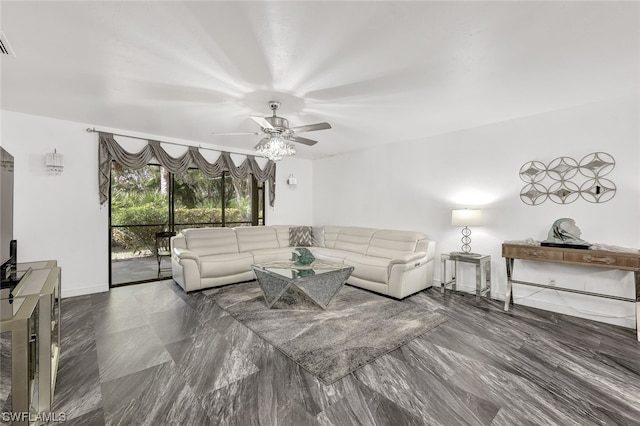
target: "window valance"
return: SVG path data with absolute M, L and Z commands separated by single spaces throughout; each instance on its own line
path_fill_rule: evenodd
M 202 155 L 197 147 L 190 146 L 184 154 L 177 158 L 169 155 L 161 146 L 159 141 L 149 140 L 147 145 L 137 153 L 130 153 L 121 147 L 110 133 L 99 132 L 99 185 L 100 205 L 108 201 L 111 177 L 111 160 L 127 168 L 136 169 L 143 167 L 153 159 L 172 173 L 181 173 L 192 167 L 200 169 L 204 174 L 213 178 L 220 177 L 227 171 L 234 179 L 246 179 L 250 173 L 259 181 L 269 183 L 269 205 L 273 207 L 275 200 L 275 187 L 276 165 L 273 161 L 268 161 L 264 168 L 260 168 L 253 155 L 247 155 L 245 159 L 240 166 L 236 166 L 228 152 L 222 151 L 217 160 L 213 163 L 208 162 Z

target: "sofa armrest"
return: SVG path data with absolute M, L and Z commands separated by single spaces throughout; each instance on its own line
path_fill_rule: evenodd
M 400 299 L 424 289 L 432 286 L 434 260 L 433 256 L 429 256 L 429 252 L 421 251 L 397 258 L 390 261 L 388 271 L 389 275 L 388 288 L 388 295 Z
M 187 259 L 194 260 L 199 268 L 200 268 L 200 257 L 196 254 L 190 250 L 176 247 L 174 247 L 173 250 L 173 254 L 176 258 L 177 261 L 180 262 Z
M 423 262 L 427 260 L 427 254 L 424 252 L 417 252 L 413 253 L 407 254 L 406 255 L 395 258 L 390 261 L 389 266 L 390 270 L 394 265 L 404 265 L 408 267 L 415 267 L 420 266 Z

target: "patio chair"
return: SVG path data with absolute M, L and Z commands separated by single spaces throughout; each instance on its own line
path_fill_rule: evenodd
M 171 257 L 170 246 L 170 239 L 177 234 L 171 231 L 163 231 L 155 233 L 155 241 L 156 255 L 158 266 L 158 277 L 160 276 L 162 271 L 161 264 L 162 257 Z

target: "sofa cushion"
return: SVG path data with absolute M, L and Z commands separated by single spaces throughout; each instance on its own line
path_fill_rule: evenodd
M 286 247 L 282 248 L 270 249 L 253 250 L 251 253 L 253 254 L 254 264 L 264 263 L 278 261 L 287 261 L 291 259 L 294 248 L 292 247 Z
M 324 227 L 312 227 L 312 237 L 311 246 L 318 247 L 325 247 L 325 232 Z
M 289 230 L 291 226 L 292 225 L 271 225 L 273 226 L 269 226 L 274 229 L 276 232 L 277 237 L 279 244 L 281 248 L 285 247 L 289 247 Z
M 324 232 L 325 242 L 324 247 L 329 248 L 335 248 L 335 243 L 337 239 L 339 232 L 342 227 L 336 226 L 324 226 Z
M 238 247 L 240 252 L 245 252 L 264 249 L 270 249 L 279 248 L 279 244 L 275 229 L 267 226 L 252 226 L 250 227 L 240 227 L 234 228 L 237 237 Z
M 316 247 L 310 247 L 309 249 L 313 255 L 317 260 L 322 262 L 338 264 L 343 265 L 345 257 L 349 256 L 353 253 L 349 252 L 340 250 L 326 248 Z
M 312 238 L 312 227 L 308 226 L 298 226 L 289 228 L 289 245 L 292 247 L 307 247 L 311 246 Z
M 251 270 L 251 266 L 253 263 L 253 256 L 249 253 L 237 253 L 233 254 L 221 254 L 210 256 L 205 256 L 201 257 L 200 270 L 201 274 L 201 278 L 210 278 L 221 277 L 243 273 Z
M 229 228 L 193 228 L 184 230 L 181 232 L 185 237 L 187 248 L 200 256 L 204 256 L 239 252 L 238 247 L 236 234 L 234 230 Z
M 356 227 L 342 227 L 338 233 L 334 248 L 336 249 L 348 251 L 365 255 L 372 237 L 376 231 L 376 229 Z
M 388 284 L 389 270 L 389 264 L 390 260 L 384 258 L 355 254 L 352 253 L 344 259 L 344 264 L 355 268 L 351 274 L 353 277 L 375 282 L 386 284 Z
M 367 255 L 392 259 L 398 257 L 415 252 L 418 240 L 425 238 L 424 234 L 407 231 L 383 230 L 379 230 L 373 235 L 367 251 Z

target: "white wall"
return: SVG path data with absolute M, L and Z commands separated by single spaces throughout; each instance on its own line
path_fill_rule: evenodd
M 1 145 L 15 157 L 14 238 L 18 239 L 18 254 L 20 262 L 55 258 L 63 270 L 62 294 L 66 297 L 108 290 L 109 253 L 108 248 L 108 208 L 99 206 L 97 169 L 98 141 L 97 133 L 86 133 L 87 124 L 53 119 L 7 111 L 1 111 Z M 267 207 L 266 218 L 268 224 L 285 223 L 311 223 L 311 161 L 291 158 L 277 164 L 276 203 L 274 208 Z M 65 168 L 61 175 L 55 176 L 46 173 L 43 156 L 55 148 L 64 155 Z M 286 179 L 291 172 L 298 177 L 298 187 L 294 189 L 287 188 Z M 145 142 L 132 140 L 121 140 L 128 149 Z M 172 156 L 185 149 L 180 147 L 164 146 Z M 125 130 L 105 129 L 113 132 L 141 136 Z M 174 141 L 169 139 L 157 138 L 161 140 Z
M 56 259 L 62 268 L 62 291 L 64 296 L 76 295 L 108 290 L 108 208 L 100 208 L 97 187 L 97 138 L 84 131 L 87 125 L 3 111 L 2 118 L 2 144 L 15 158 L 14 209 L 14 237 L 18 242 L 18 258 L 20 262 L 50 259 Z M 61 175 L 48 175 L 43 160 L 47 152 L 52 152 L 54 148 L 64 155 L 65 169 Z
M 266 225 L 309 225 L 312 223 L 313 199 L 312 194 L 313 186 L 312 182 L 313 176 L 313 161 L 309 160 L 299 159 L 292 157 L 284 159 L 277 163 L 276 168 L 276 199 L 274 207 L 270 207 L 267 200 L 266 207 Z M 294 187 L 287 185 L 287 179 L 291 173 L 297 178 L 297 185 Z
M 460 250 L 460 229 L 450 225 L 450 209 L 477 206 L 484 210 L 485 226 L 472 229 L 472 250 L 492 255 L 493 298 L 505 298 L 506 272 L 501 253 L 501 242 L 531 237 L 542 241 L 554 220 L 561 217 L 574 217 L 586 241 L 640 248 L 640 175 L 639 98 L 635 96 L 601 102 L 403 143 L 399 143 L 314 162 L 313 221 L 315 225 L 334 224 L 379 227 L 423 231 L 437 242 L 437 253 Z M 599 151 L 607 152 L 617 160 L 617 166 L 608 177 L 617 185 L 618 192 L 610 202 L 594 205 L 581 199 L 571 204 L 561 205 L 548 201 L 538 206 L 526 206 L 519 198 L 520 189 L 526 184 L 519 179 L 519 168 L 528 161 L 536 160 L 547 163 L 559 156 L 571 156 L 579 161 L 584 155 Z M 515 278 L 546 283 L 554 278 L 558 286 L 579 288 L 633 298 L 635 292 L 632 273 L 516 261 Z M 516 302 L 631 327 L 634 323 L 633 304 L 529 287 L 517 286 L 515 293 Z M 460 278 L 470 290 L 475 278 L 473 269 L 466 265 Z M 440 272 L 439 264 L 435 276 L 439 285 Z

